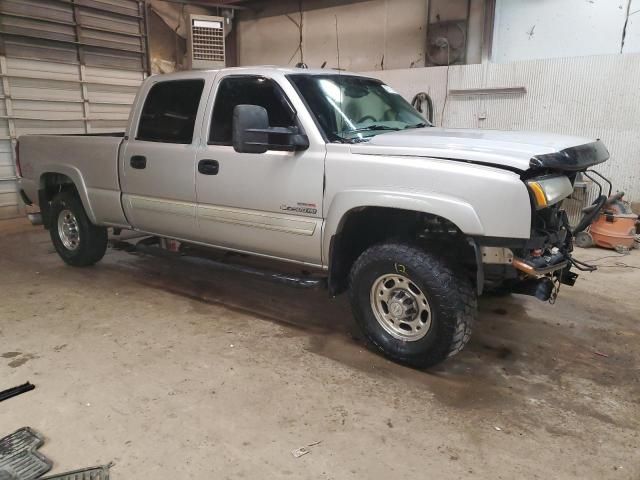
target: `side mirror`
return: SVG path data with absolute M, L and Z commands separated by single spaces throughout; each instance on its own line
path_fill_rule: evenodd
M 300 133 L 298 127 L 270 127 L 268 114 L 265 108 L 255 105 L 238 105 L 234 108 L 232 136 L 234 151 L 241 153 L 264 153 L 268 150 L 297 151 L 309 148 L 308 136 Z

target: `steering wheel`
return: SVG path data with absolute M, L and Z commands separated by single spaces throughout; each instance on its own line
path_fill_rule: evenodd
M 370 115 L 367 115 L 363 117 L 357 122 L 358 124 L 362 123 L 367 120 L 371 120 L 372 122 L 376 122 L 377 120 L 377 119 Z

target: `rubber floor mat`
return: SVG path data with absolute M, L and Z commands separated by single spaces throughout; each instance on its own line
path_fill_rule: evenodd
M 57 475 L 44 477 L 40 480 L 109 480 L 109 471 L 112 465 L 113 464 L 108 464 L 108 465 L 72 471 Z
M 0 480 L 17 480 L 17 478 L 14 474 L 4 470 L 0 470 Z
M 40 434 L 28 427 L 24 427 L 0 440 L 0 479 L 21 480 L 34 480 L 42 476 L 52 468 L 52 462 L 38 452 L 37 449 L 44 443 L 44 439 Z

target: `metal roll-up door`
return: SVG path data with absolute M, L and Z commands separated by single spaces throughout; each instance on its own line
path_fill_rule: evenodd
M 14 147 L 16 139 L 22 134 L 70 134 L 120 132 L 125 130 L 129 112 L 139 85 L 148 73 L 148 62 L 144 2 L 137 0 L 0 0 L 0 144 L 0 219 L 19 215 L 20 204 L 16 186 L 14 164 Z

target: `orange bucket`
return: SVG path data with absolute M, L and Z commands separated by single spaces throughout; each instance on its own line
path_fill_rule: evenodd
M 598 217 L 591 225 L 588 231 L 592 238 L 594 244 L 601 247 L 614 249 L 617 247 L 625 247 L 629 249 L 634 247 L 636 228 L 636 224 L 638 220 L 638 216 L 633 214 L 602 213 Z

